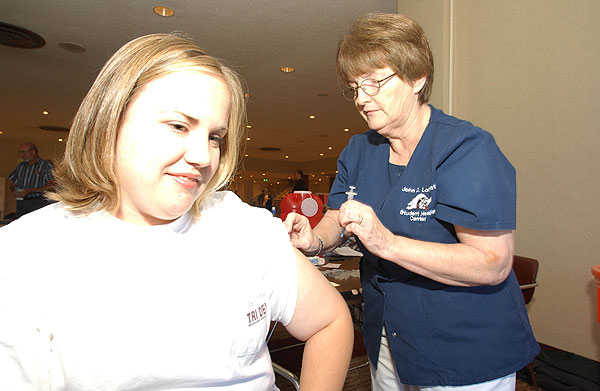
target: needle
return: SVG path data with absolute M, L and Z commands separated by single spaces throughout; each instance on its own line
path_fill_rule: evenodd
M 349 186 L 349 191 L 345 192 L 346 196 L 347 194 L 347 200 L 353 200 L 355 195 L 357 195 L 357 193 L 353 191 L 357 188 L 354 186 Z M 340 237 L 343 238 L 345 234 L 345 230 L 343 227 L 341 233 Z

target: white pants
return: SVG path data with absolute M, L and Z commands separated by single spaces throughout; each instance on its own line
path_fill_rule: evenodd
M 377 369 L 371 364 L 370 368 L 372 384 L 372 391 L 475 391 L 514 391 L 516 386 L 516 372 L 501 378 L 481 383 L 463 386 L 427 386 L 423 387 L 403 384 L 398 376 L 392 354 L 390 349 L 387 335 L 384 327 L 382 331 L 381 343 L 378 361 Z

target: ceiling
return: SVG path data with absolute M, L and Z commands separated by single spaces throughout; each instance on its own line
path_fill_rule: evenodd
M 39 126 L 68 128 L 81 101 L 105 61 L 122 45 L 133 38 L 150 33 L 181 31 L 193 36 L 209 53 L 230 63 L 246 79 L 251 95 L 248 102 L 249 140 L 246 148 L 247 162 L 270 160 L 273 172 L 279 165 L 288 177 L 290 164 L 336 158 L 352 134 L 364 131 L 366 125 L 353 106 L 340 95 L 342 87 L 335 77 L 335 55 L 337 43 L 346 31 L 351 20 L 368 12 L 397 12 L 397 0 L 342 0 L 334 1 L 312 0 L 180 0 L 176 1 L 118 0 L 1 0 L 0 5 L 0 21 L 30 30 L 43 38 L 45 45 L 37 50 L 0 45 L 0 139 L 10 139 L 55 142 L 67 136 L 67 132 L 42 130 Z M 153 6 L 166 6 L 175 10 L 172 17 L 160 17 L 153 13 Z M 74 52 L 61 48 L 73 44 L 83 47 L 86 51 Z M 290 66 L 296 69 L 292 74 L 279 71 L 282 66 Z M 264 151 L 260 148 L 279 148 L 279 151 Z

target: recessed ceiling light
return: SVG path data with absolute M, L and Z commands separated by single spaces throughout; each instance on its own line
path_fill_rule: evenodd
M 324 154 L 322 153 L 318 154 L 321 156 L 324 156 Z
M 295 71 L 296 70 L 292 67 L 288 66 L 284 66 L 280 68 L 280 71 L 286 73 L 290 73 Z
M 61 142 L 64 140 L 61 138 L 59 138 L 58 141 Z
M 248 136 L 246 140 L 249 141 L 252 139 L 249 137 Z
M 251 127 L 252 129 L 252 125 L 248 124 L 247 126 L 246 124 L 246 128 L 250 129 Z
M 288 159 L 290 157 L 287 155 L 285 155 L 285 159 Z
M 3 135 L 3 131 L 1 129 L 0 131 L 0 135 Z
M 327 148 L 330 150 L 332 150 L 332 147 L 330 146 Z
M 174 15 L 174 10 L 168 7 L 164 6 L 156 6 L 153 8 L 153 12 L 158 15 L 162 17 L 169 17 Z
M 62 42 L 58 44 L 63 50 L 74 53 L 82 53 L 86 51 L 86 49 L 82 46 L 76 43 L 70 42 Z
M 350 130 L 347 128 L 345 128 L 344 131 L 347 132 Z
M 315 119 L 316 117 L 314 115 L 310 115 L 309 118 L 310 119 Z
M 44 115 L 48 115 L 49 113 L 49 112 L 44 110 L 42 113 Z

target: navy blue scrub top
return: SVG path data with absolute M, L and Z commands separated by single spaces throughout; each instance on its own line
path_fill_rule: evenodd
M 365 304 L 364 337 L 371 364 L 377 365 L 382 328 L 385 323 L 398 374 L 404 384 L 424 386 L 474 384 L 508 375 L 526 366 L 540 350 L 533 335 L 520 289 L 513 273 L 498 286 L 463 287 L 449 286 L 414 273 L 369 253 L 359 241 L 364 256 L 361 261 L 361 280 Z M 477 230 L 513 230 L 516 225 L 516 187 L 515 170 L 496 145 L 493 136 L 468 122 L 449 116 L 431 106 L 431 119 L 407 166 L 396 166 L 389 163 L 390 147 L 388 140 L 372 130 L 353 137 L 338 159 L 338 172 L 328 199 L 328 208 L 339 209 L 346 197 L 349 185 L 356 186 L 354 199 L 372 207 L 378 218 L 394 234 L 428 242 L 458 243 L 454 225 Z

